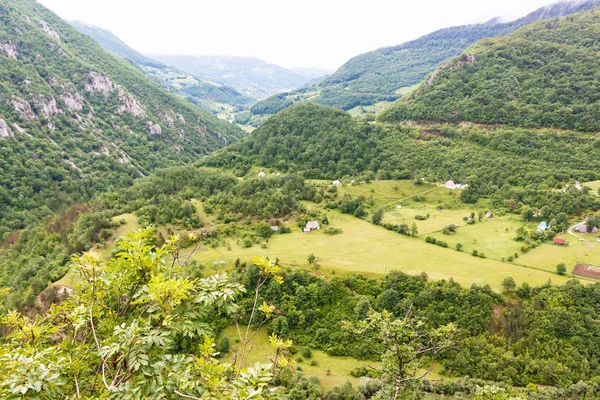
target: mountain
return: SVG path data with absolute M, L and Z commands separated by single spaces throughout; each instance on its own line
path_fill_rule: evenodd
M 505 37 L 484 40 L 467 49 L 462 55 L 444 64 L 435 72 L 409 97 L 400 100 L 381 115 L 381 120 L 389 122 L 402 120 L 469 121 L 490 124 L 505 124 L 530 127 L 547 127 L 588 131 L 600 131 L 600 97 L 598 93 L 600 86 L 600 43 L 597 38 L 600 31 L 600 10 L 588 10 L 577 14 L 536 23 L 523 28 Z
M 78 21 L 69 21 L 77 30 L 93 39 L 109 52 L 134 64 L 147 75 L 157 81 L 168 90 L 181 96 L 187 100 L 217 114 L 221 114 L 228 109 L 234 108 L 245 108 L 255 101 L 251 98 L 242 94 L 237 90 L 230 86 L 220 84 L 199 78 L 191 74 L 187 73 L 143 55 L 130 47 L 110 31 Z
M 442 29 L 412 41 L 397 46 L 383 48 L 354 57 L 320 83 L 312 87 L 288 93 L 257 103 L 252 109 L 253 114 L 273 114 L 288 104 L 300 101 L 310 101 L 346 110 L 359 106 L 370 106 L 381 101 L 390 101 L 398 98 L 436 69 L 443 61 L 458 56 L 468 47 L 481 39 L 505 35 L 528 24 L 541 20 L 571 14 L 600 5 L 600 0 L 584 0 L 586 1 L 562 2 L 541 8 L 517 20 L 503 23 L 496 19 L 480 24 L 453 27 Z
M 250 57 L 216 56 L 207 55 L 203 56 L 175 55 L 152 55 L 152 58 L 196 76 L 222 84 L 232 86 L 245 95 L 258 100 L 263 99 L 273 94 L 298 88 L 319 77 L 319 71 L 303 69 L 289 70 L 277 65 L 267 63 L 257 58 Z
M 244 136 L 243 131 L 170 93 L 133 67 L 103 50 L 95 41 L 79 32 L 34 0 L 0 0 L 0 153 L 0 237 L 74 202 L 91 198 L 94 194 L 107 189 L 130 185 L 133 179 L 161 167 L 184 164 L 210 151 L 224 146 Z

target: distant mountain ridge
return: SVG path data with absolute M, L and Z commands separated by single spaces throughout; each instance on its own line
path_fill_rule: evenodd
M 187 100 L 217 114 L 223 111 L 224 107 L 245 108 L 256 100 L 242 94 L 233 87 L 212 82 L 174 68 L 144 55 L 130 47 L 114 34 L 108 30 L 78 21 L 70 21 L 70 24 L 82 33 L 92 38 L 106 50 L 119 57 L 129 61 L 149 76 L 171 91 L 181 96 Z
M 277 65 L 268 63 L 255 57 L 247 57 L 212 55 L 195 56 L 187 55 L 153 55 L 149 56 L 165 64 L 169 65 L 196 76 L 222 84 L 233 86 L 245 95 L 257 99 L 262 99 L 278 92 L 299 88 L 314 79 L 326 74 L 325 70 L 301 68 L 290 70 Z
M 571 14 L 600 5 L 600 0 L 587 0 L 581 1 L 556 3 L 539 9 L 514 21 L 499 24 L 497 18 L 481 24 L 453 27 L 442 29 L 417 39 L 397 46 L 382 48 L 354 57 L 318 84 L 312 87 L 277 95 L 253 106 L 252 110 L 253 114 L 272 114 L 293 103 L 309 101 L 346 110 L 359 106 L 369 106 L 380 101 L 389 101 L 400 97 L 403 90 L 419 83 L 428 74 L 434 71 L 443 61 L 457 56 L 470 45 L 484 38 L 502 36 L 531 23 L 544 19 Z

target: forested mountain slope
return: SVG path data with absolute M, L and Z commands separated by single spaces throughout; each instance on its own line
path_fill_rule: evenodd
M 113 187 L 120 187 L 158 167 L 181 164 L 241 138 L 244 134 L 241 130 L 180 99 L 153 82 L 136 69 L 106 52 L 90 38 L 81 34 L 44 7 L 32 0 L 0 0 L 0 236 L 12 230 L 21 228 L 33 220 L 76 200 L 87 199 L 97 192 Z
M 397 102 L 380 116 L 382 121 L 419 120 L 448 121 L 471 121 L 490 124 L 506 124 L 531 127 L 548 127 L 589 131 L 600 131 L 600 70 L 598 66 L 600 62 L 600 11 L 590 10 L 573 15 L 533 24 L 505 37 L 481 41 L 467 50 L 460 56 L 443 65 L 435 72 L 410 96 Z
M 77 21 L 69 22 L 79 31 L 89 36 L 105 49 L 117 56 L 130 61 L 139 68 L 147 75 L 159 82 L 162 86 L 192 102 L 201 106 L 213 112 L 218 113 L 224 105 L 244 108 L 255 100 L 243 95 L 233 87 L 205 80 L 167 65 L 143 55 L 130 47 L 110 31 Z
M 313 87 L 271 98 L 257 104 L 253 108 L 254 114 L 273 114 L 291 103 L 301 101 L 310 101 L 345 110 L 362 105 L 369 105 L 382 100 L 389 100 L 400 96 L 399 90 L 417 84 L 444 61 L 459 55 L 468 47 L 481 39 L 505 35 L 528 24 L 541 20 L 570 14 L 597 6 L 600 2 L 596 0 L 563 2 L 541 8 L 517 20 L 506 23 L 499 23 L 495 20 L 480 24 L 454 27 L 443 29 L 409 42 L 397 46 L 383 48 L 354 57 L 319 84 Z

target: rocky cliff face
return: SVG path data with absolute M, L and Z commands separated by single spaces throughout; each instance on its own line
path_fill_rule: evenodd
M 0 120 L 0 138 L 2 138 L 13 137 L 14 135 L 12 131 L 8 125 L 7 124 L 5 120 L 1 119 Z

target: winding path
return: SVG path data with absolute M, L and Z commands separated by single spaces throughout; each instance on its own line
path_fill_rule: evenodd
M 580 237 L 580 236 L 574 233 L 573 230 L 574 229 L 578 226 L 586 222 L 587 221 L 583 221 L 581 222 L 569 227 L 567 230 L 568 234 L 569 234 L 576 237 Z

